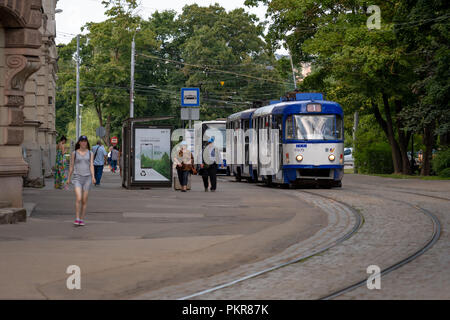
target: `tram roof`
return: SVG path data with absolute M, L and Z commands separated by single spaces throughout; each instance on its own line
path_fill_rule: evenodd
M 224 124 L 227 122 L 224 120 L 209 120 L 207 121 L 202 121 L 202 124 L 212 124 L 216 123 L 220 124 Z
M 327 114 L 338 114 L 343 115 L 343 111 L 341 106 L 335 102 L 323 100 L 306 100 L 304 101 L 290 101 L 282 102 L 262 107 L 257 109 L 253 114 L 254 118 L 255 117 L 263 116 L 271 114 L 301 114 L 318 113 L 320 112 L 307 112 L 306 107 L 308 104 L 313 103 L 321 104 L 323 111 L 319 113 Z
M 253 108 L 254 109 L 249 109 L 238 112 L 228 116 L 227 121 L 234 121 L 238 119 L 249 119 L 255 110 L 258 110 Z

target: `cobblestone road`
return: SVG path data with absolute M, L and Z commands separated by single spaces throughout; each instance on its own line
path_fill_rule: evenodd
M 74 228 L 71 224 L 73 217 L 73 192 L 26 189 L 25 194 L 27 201 L 36 202 L 36 211 L 27 223 L 0 226 L 0 254 L 5 258 L 0 261 L 0 298 L 61 299 L 177 299 L 181 298 L 202 299 L 317 299 L 369 277 L 366 271 L 370 264 L 384 269 L 415 253 L 429 241 L 433 231 L 433 221 L 416 206 L 421 207 L 435 214 L 441 223 L 441 237 L 431 249 L 417 259 L 381 278 L 381 290 L 369 290 L 364 286 L 342 295 L 336 299 L 450 299 L 450 235 L 450 181 L 399 180 L 359 175 L 345 175 L 342 189 L 291 189 L 269 188 L 258 185 L 232 182 L 232 178 L 220 177 L 218 192 L 205 194 L 197 176 L 191 192 L 184 194 L 165 189 L 126 191 L 117 186 L 117 178 L 106 173 L 104 187 L 91 191 L 87 228 Z M 69 291 L 65 286 L 67 265 L 79 264 L 83 269 L 82 291 Z M 265 270 L 267 272 L 213 291 L 207 290 Z M 353 235 L 361 214 L 364 222 Z M 298 262 L 278 268 L 281 264 L 293 261 Z M 350 234 L 350 238 L 338 243 L 344 237 Z

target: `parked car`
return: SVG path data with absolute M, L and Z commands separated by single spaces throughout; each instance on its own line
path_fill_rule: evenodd
M 344 166 L 349 166 L 353 167 L 354 163 L 353 152 L 353 148 L 344 148 Z

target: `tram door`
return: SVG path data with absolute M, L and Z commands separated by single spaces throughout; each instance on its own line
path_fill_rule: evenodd
M 252 178 L 257 179 L 259 175 L 259 122 L 260 118 L 253 118 L 252 121 L 252 129 L 253 127 L 252 133 L 252 137 L 250 137 L 251 144 L 250 155 L 250 162 L 252 165 L 252 169 L 254 172 L 256 176 Z
M 282 129 L 282 115 L 278 115 L 273 117 L 273 123 L 272 128 L 275 129 L 278 134 L 278 142 L 277 141 L 273 141 L 273 143 L 278 143 L 277 150 L 278 148 L 278 161 L 276 170 L 277 172 L 277 180 L 283 179 L 282 174 L 283 153 L 283 149 L 282 136 L 283 138 Z
M 249 120 L 243 120 L 242 123 L 242 128 L 244 135 L 244 157 L 243 172 L 246 176 L 250 176 L 249 157 L 249 136 L 245 133 L 248 131 L 249 127 Z

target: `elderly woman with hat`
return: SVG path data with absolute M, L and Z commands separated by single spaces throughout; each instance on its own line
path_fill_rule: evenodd
M 187 149 L 187 142 L 183 140 L 180 144 L 180 149 L 177 154 L 173 161 L 175 167 L 176 167 L 179 180 L 181 187 L 181 192 L 187 192 L 187 187 L 189 175 L 194 169 L 193 167 L 194 161 L 192 153 Z

